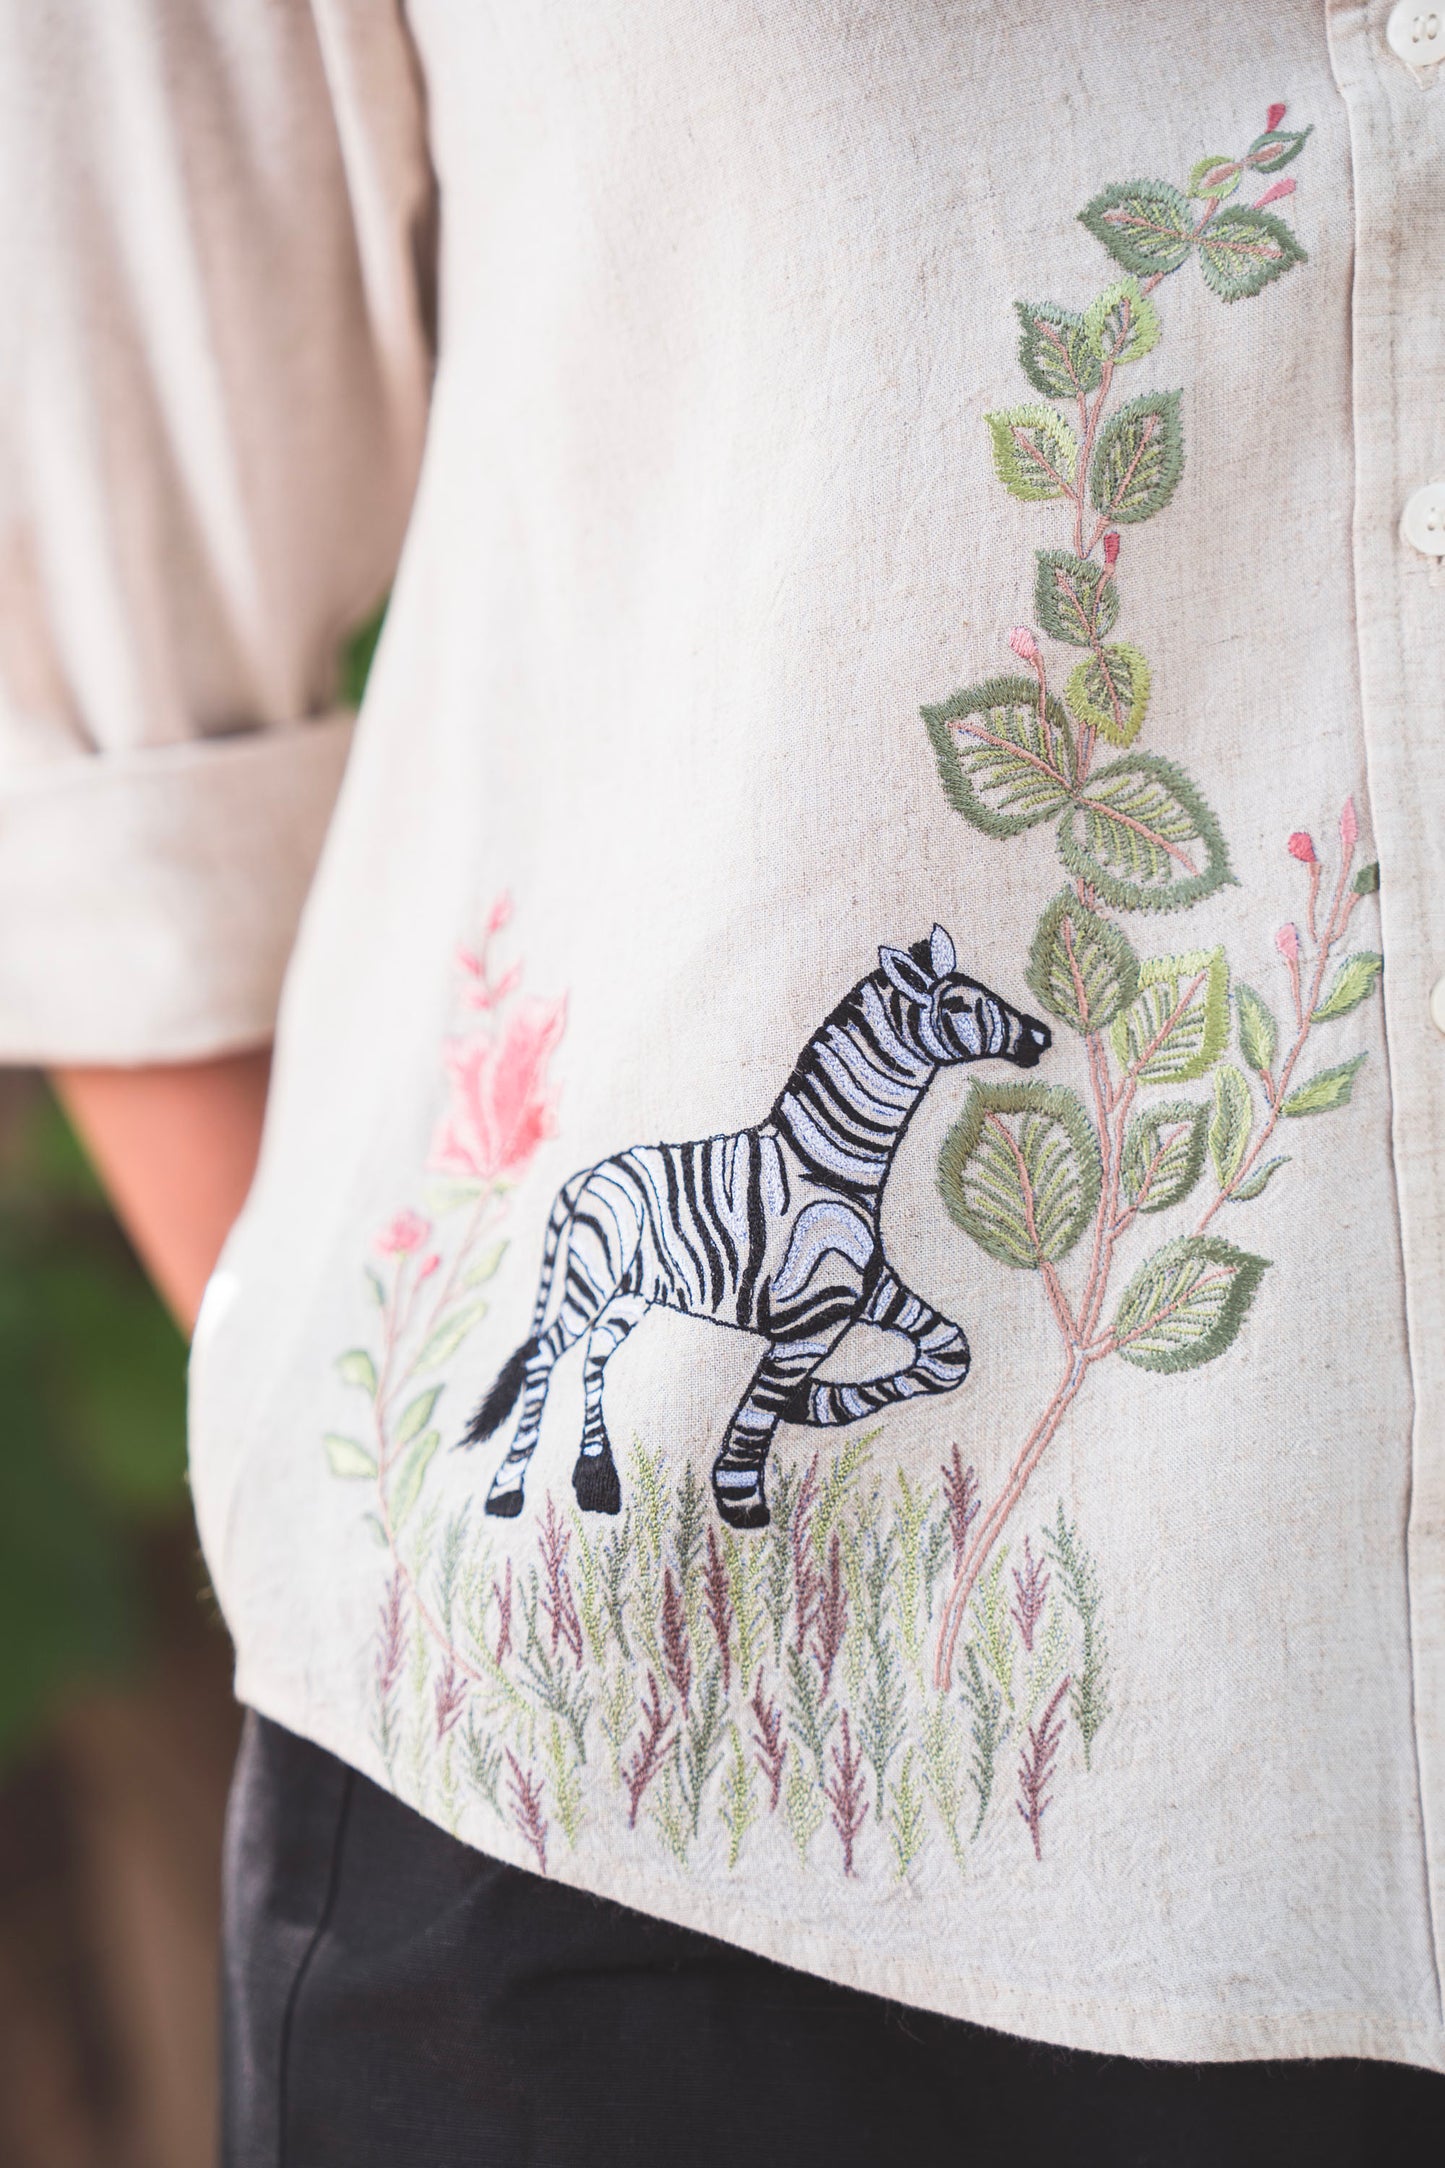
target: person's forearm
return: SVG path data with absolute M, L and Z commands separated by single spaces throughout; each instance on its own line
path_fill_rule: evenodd
M 270 1065 L 269 1049 L 209 1061 L 136 1068 L 66 1068 L 53 1073 L 54 1086 L 111 1197 L 117 1213 L 161 1294 L 188 1334 L 221 1245 L 246 1196 L 256 1164 Z

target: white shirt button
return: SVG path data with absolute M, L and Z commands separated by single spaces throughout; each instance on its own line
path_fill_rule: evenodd
M 1445 976 L 1436 981 L 1430 996 L 1430 1012 L 1432 1020 L 1441 1033 L 1445 1035 Z
M 1445 59 L 1445 5 L 1433 7 L 1419 5 L 1419 0 L 1400 0 L 1389 16 L 1386 28 L 1386 37 L 1391 50 L 1403 61 L 1415 67 L 1431 66 Z
M 1426 555 L 1438 558 L 1445 557 L 1445 483 L 1434 482 L 1414 492 L 1406 503 L 1401 524 L 1401 531 L 1406 542 L 1415 549 Z

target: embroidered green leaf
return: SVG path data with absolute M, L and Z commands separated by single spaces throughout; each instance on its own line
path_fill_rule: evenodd
M 1220 213 L 1199 238 L 1201 269 L 1207 285 L 1227 302 L 1252 296 L 1295 264 L 1306 260 L 1306 253 L 1290 228 L 1272 213 L 1241 206 Z
M 1112 1043 L 1119 1062 L 1142 1084 L 1176 1084 L 1196 1080 L 1208 1072 L 1225 1046 L 1228 1032 L 1228 969 L 1222 947 L 1144 959 L 1140 966 L 1138 994 L 1112 1026 Z
M 460 1209 L 473 1206 L 483 1194 L 485 1185 L 478 1180 L 448 1179 L 428 1184 L 423 1200 L 429 1211 L 438 1218 Z
M 1266 172 L 1278 171 L 1298 156 L 1312 130 L 1312 126 L 1300 131 L 1271 130 L 1255 139 L 1246 154 L 1246 162 L 1255 169 Z
M 1109 185 L 1079 213 L 1080 220 L 1126 270 L 1144 277 L 1174 271 L 1185 261 L 1194 243 L 1194 226 L 1187 200 L 1175 187 L 1162 181 L 1136 181 Z
M 1180 910 L 1217 891 L 1233 879 L 1219 825 L 1194 786 L 1176 765 L 1153 755 L 1132 752 L 1091 776 L 1059 826 L 1059 848 L 1067 870 L 1087 881 L 1103 900 L 1121 909 Z
M 1240 1051 L 1247 1065 L 1260 1075 L 1272 1070 L 1278 1046 L 1278 1027 L 1272 1012 L 1259 994 L 1243 982 L 1236 984 L 1235 995 Z
M 1137 523 L 1158 513 L 1171 499 L 1183 468 L 1183 442 L 1179 392 L 1148 393 L 1122 406 L 1105 425 L 1099 437 L 1090 472 L 1091 502 L 1104 517 L 1118 524 Z
M 1123 1294 L 1113 1325 L 1120 1355 L 1139 1368 L 1172 1374 L 1195 1368 L 1219 1356 L 1236 1337 L 1269 1261 L 1238 1249 L 1218 1237 L 1189 1236 L 1166 1244 L 1138 1270 Z
M 1372 862 L 1362 867 L 1355 877 L 1352 887 L 1355 894 L 1362 896 L 1378 892 L 1380 884 L 1380 871 L 1378 862 Z
M 992 438 L 995 467 L 1000 480 L 1014 497 L 1027 501 L 1046 501 L 1072 494 L 1079 447 L 1073 431 L 1051 407 L 1037 404 L 1004 410 L 984 416 Z
M 377 1515 L 368 1512 L 362 1518 L 362 1524 L 378 1547 L 384 1549 L 388 1547 L 388 1539 L 384 1525 Z
M 1197 1102 L 1179 1101 L 1162 1104 L 1132 1119 L 1126 1132 L 1121 1162 L 1121 1175 L 1127 1199 L 1141 1214 L 1163 1211 L 1182 1201 L 1198 1180 L 1204 1163 L 1207 1108 Z
M 406 1457 L 391 1487 L 390 1504 L 393 1526 L 398 1529 L 409 1515 L 417 1500 L 428 1468 L 440 1444 L 440 1432 L 433 1428 L 419 1438 Z
M 1154 348 L 1161 334 L 1160 314 L 1132 275 L 1110 286 L 1092 302 L 1082 318 L 1086 335 L 1102 357 L 1118 365 L 1139 360 Z
M 922 710 L 934 749 L 945 794 L 952 806 L 986 834 L 1008 838 L 1057 813 L 1068 801 L 1076 781 L 1075 749 L 1068 720 L 1059 702 L 1050 698 L 1041 709 L 1038 685 L 1033 679 L 999 678 L 959 693 L 942 705 Z
M 964 1109 L 945 1140 L 939 1159 L 939 1188 L 949 1215 L 989 1254 L 1012 1267 L 1030 1269 L 1066 1256 L 1089 1224 L 1099 1200 L 1101 1173 L 1097 1137 L 1080 1099 L 1071 1090 L 1033 1083 L 973 1085 Z
M 498 1270 L 509 1245 L 505 1238 L 493 1245 L 463 1277 L 461 1285 L 468 1289 L 487 1284 Z
M 1138 984 L 1138 961 L 1124 933 L 1106 919 L 1080 902 L 1072 889 L 1065 889 L 1047 906 L 1033 941 L 1027 979 L 1045 1007 L 1081 1034 L 1105 1028 L 1134 995 Z
M 1243 1163 L 1254 1127 L 1254 1103 L 1246 1078 L 1232 1063 L 1222 1062 L 1214 1072 L 1214 1103 L 1209 1130 L 1209 1151 L 1220 1190 L 1228 1191 Z
M 470 1332 L 487 1315 L 488 1305 L 484 1300 L 464 1305 L 441 1320 L 424 1343 L 415 1360 L 415 1371 L 422 1372 L 436 1368 L 454 1354 Z
M 1118 747 L 1127 747 L 1137 737 L 1147 711 L 1151 680 L 1150 668 L 1141 651 L 1125 642 L 1103 647 L 1076 666 L 1065 685 L 1065 705 L 1081 729 L 1090 728 Z
M 1119 605 L 1116 585 L 1105 566 L 1079 557 L 1068 551 L 1038 551 L 1035 596 L 1036 613 L 1042 627 L 1053 637 L 1067 644 L 1092 648 L 1105 639 L 1117 619 Z
M 1343 1063 L 1326 1069 L 1289 1093 L 1282 1103 L 1280 1111 L 1285 1116 L 1300 1117 L 1334 1110 L 1350 1102 L 1356 1073 L 1367 1057 L 1363 1052 Z
M 354 1479 L 376 1476 L 377 1464 L 373 1456 L 360 1443 L 343 1435 L 327 1433 L 323 1441 L 332 1473 L 339 1477 Z
M 1188 192 L 1189 198 L 1222 201 L 1234 193 L 1239 184 L 1241 169 L 1239 162 L 1224 155 L 1201 158 L 1190 171 Z
M 400 1417 L 395 1434 L 395 1444 L 400 1445 L 408 1443 L 424 1428 L 430 1417 L 443 1388 L 438 1385 L 425 1390 L 410 1401 Z
M 1372 952 L 1354 952 L 1344 958 L 1323 1000 L 1313 1012 L 1311 1021 L 1315 1023 L 1338 1018 L 1350 1013 L 1368 998 L 1375 986 L 1383 968 L 1383 956 Z
M 1289 1163 L 1289 1155 L 1281 1155 L 1273 1158 L 1257 1167 L 1251 1175 L 1232 1192 L 1229 1201 L 1236 1203 L 1250 1201 L 1262 1194 L 1273 1175 L 1280 1168 Z
M 368 1266 L 364 1271 L 369 1295 L 377 1307 L 384 1308 L 387 1298 L 384 1283 L 374 1269 Z
M 361 1349 L 351 1349 L 339 1357 L 336 1366 L 339 1374 L 344 1382 L 371 1394 L 375 1393 L 378 1380 L 375 1365 L 369 1353 Z
M 1096 343 L 1086 330 L 1086 320 L 1078 314 L 1053 305 L 1019 302 L 1015 305 L 1022 327 L 1019 360 L 1031 383 L 1049 398 L 1072 399 L 1094 390 L 1101 380 L 1101 357 Z

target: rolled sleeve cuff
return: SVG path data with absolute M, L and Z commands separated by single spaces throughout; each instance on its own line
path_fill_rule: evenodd
M 31 1064 L 131 1064 L 198 1059 L 262 1043 L 271 1036 L 283 974 L 345 765 L 354 717 L 337 712 L 290 729 L 192 743 L 132 754 L 90 757 L 0 790 L 0 1061 Z

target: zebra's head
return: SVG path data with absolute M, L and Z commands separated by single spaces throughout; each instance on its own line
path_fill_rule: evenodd
M 884 946 L 879 952 L 880 969 L 902 997 L 902 1021 L 920 1053 L 936 1064 L 968 1063 L 987 1058 L 1001 1058 L 1023 1069 L 1033 1068 L 1051 1044 L 1051 1032 L 1042 1021 L 1010 1007 L 1000 996 L 958 971 L 954 942 L 941 926 L 934 927 L 930 938 L 914 943 L 906 950 Z

